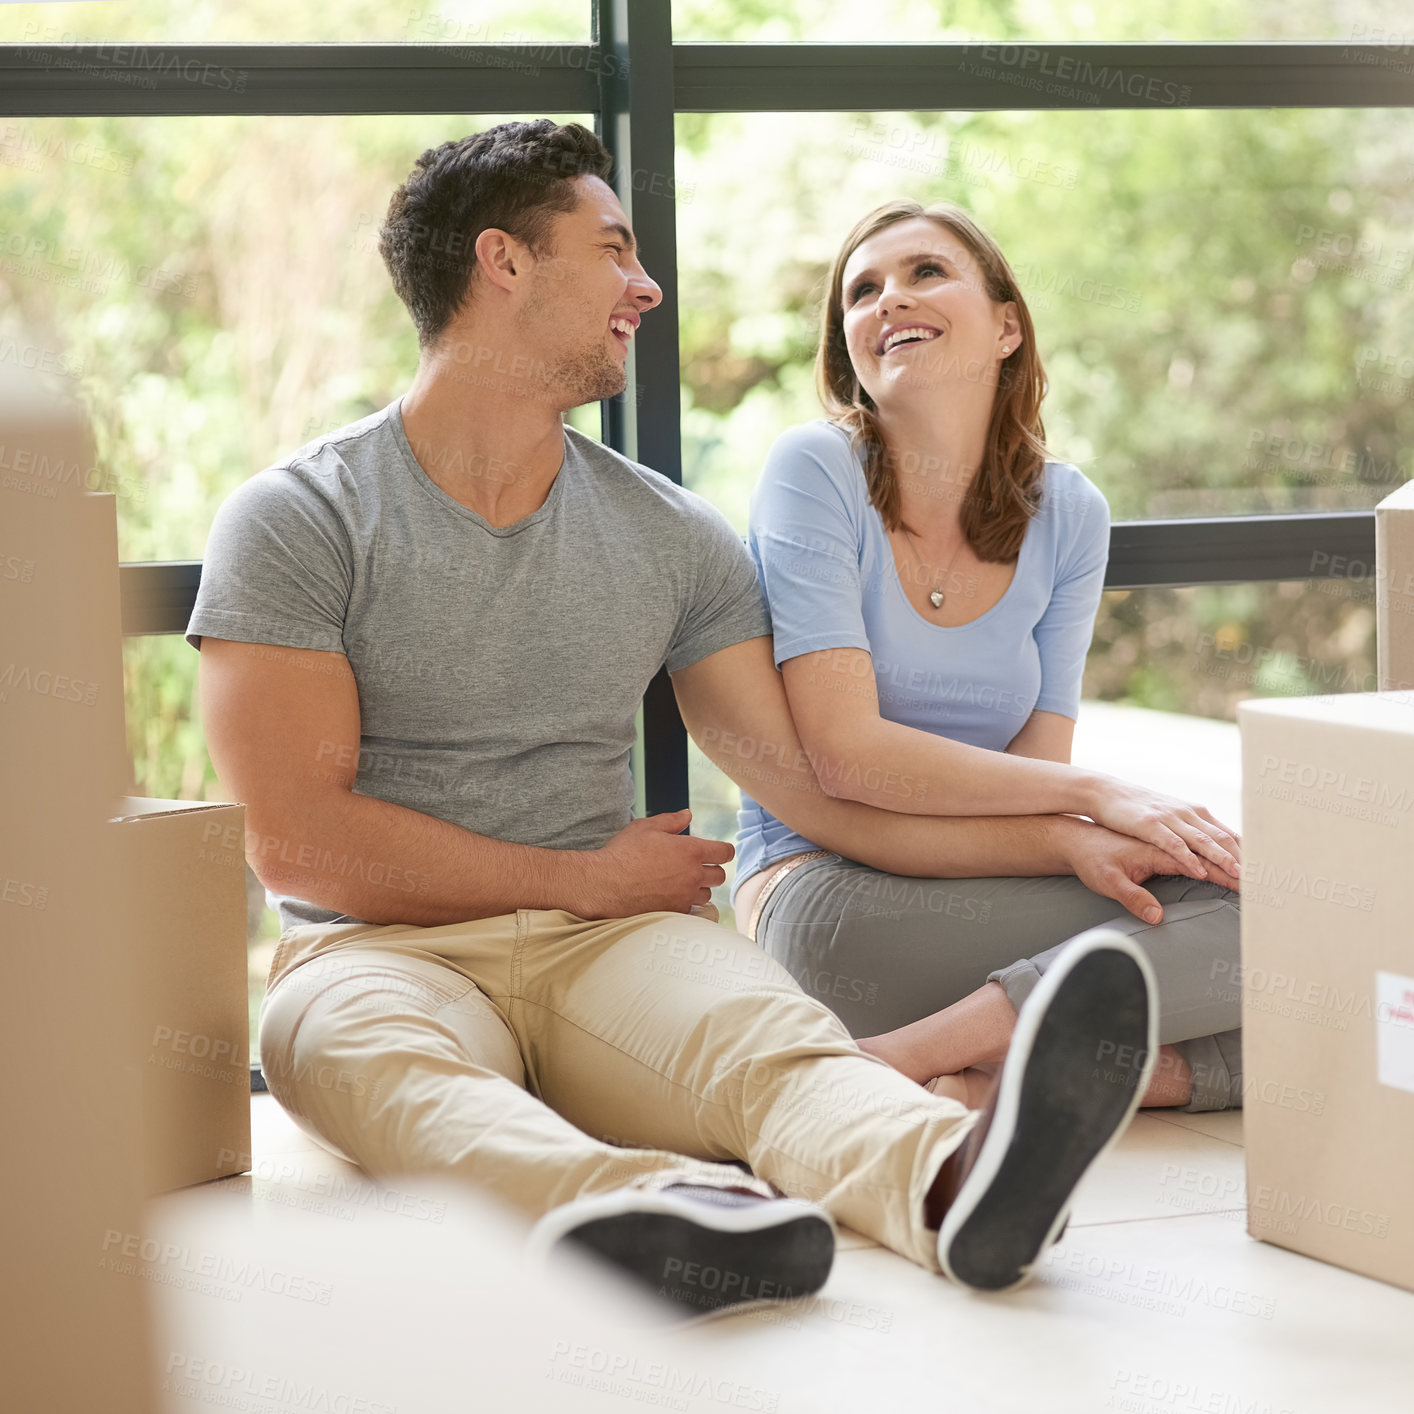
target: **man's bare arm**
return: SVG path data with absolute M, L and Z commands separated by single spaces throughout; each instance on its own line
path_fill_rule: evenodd
M 901 813 L 826 794 L 796 732 L 785 692 L 772 660 L 770 636 L 737 643 L 671 675 L 676 697 L 687 729 L 703 752 L 750 796 L 794 831 L 830 850 L 888 872 L 919 877 L 1025 876 L 1074 873 L 1070 859 L 1082 833 L 1100 827 L 1066 815 L 953 817 Z M 877 791 L 914 789 L 914 782 L 878 782 Z
M 224 790 L 246 806 L 246 855 L 265 887 L 368 922 L 431 926 L 509 913 L 519 908 L 562 908 L 584 918 L 612 917 L 659 909 L 682 911 L 708 900 L 711 885 L 721 883 L 731 846 L 678 834 L 688 822 L 667 815 L 634 822 L 598 851 L 562 851 L 500 841 L 402 806 L 353 793 L 362 736 L 356 681 L 345 654 L 207 638 L 202 641 L 199 675 L 200 705 L 209 751 Z

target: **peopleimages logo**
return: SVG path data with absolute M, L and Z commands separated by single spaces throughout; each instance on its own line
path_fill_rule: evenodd
M 397 1414 L 397 1405 L 279 1375 L 268 1375 L 240 1366 L 235 1366 L 181 1352 L 171 1352 L 165 1363 L 162 1391 L 188 1399 L 239 1410 L 302 1410 L 320 1414 Z
M 180 1286 L 238 1301 L 247 1289 L 329 1306 L 333 1291 L 332 1284 L 299 1273 L 217 1253 L 194 1250 L 188 1245 L 160 1241 L 154 1237 L 108 1229 L 105 1233 L 98 1268 L 121 1275 L 137 1275 L 165 1285 Z
M 1249 860 L 1241 864 L 1241 878 L 1245 889 L 1251 892 L 1265 890 L 1275 891 L 1275 897 L 1264 898 L 1262 902 L 1278 901 L 1282 895 L 1295 895 L 1369 912 L 1374 910 L 1375 890 L 1289 866 L 1279 868 L 1270 862 Z
M 1069 84 L 1092 95 L 1087 101 L 1096 102 L 1100 93 L 1115 93 L 1159 105 L 1187 106 L 1191 98 L 1192 87 L 1117 65 L 1097 66 L 1088 59 L 1071 54 L 1057 54 L 1035 46 L 993 42 L 969 43 L 964 46 L 965 53 L 1011 70 L 1012 75 L 985 70 L 984 75 L 1042 90 L 1054 89 L 1057 83 Z M 975 63 L 971 71 L 979 72 Z M 1051 80 L 1047 85 L 1041 79 Z
M 1254 1227 L 1313 1221 L 1362 1235 L 1384 1238 L 1388 1232 L 1389 1216 L 1305 1193 L 1294 1193 L 1269 1185 L 1259 1185 L 1249 1194 Z
M 83 70 L 95 76 L 133 84 L 149 89 L 156 88 L 156 75 L 236 93 L 245 93 L 249 74 L 247 70 L 222 67 L 164 49 L 121 41 L 97 41 L 73 31 L 31 22 L 26 24 L 22 39 L 33 45 L 42 44 L 69 50 L 82 49 L 100 63 L 83 63 L 75 56 L 59 57 L 44 49 L 25 47 L 20 50 L 22 57 L 51 66 Z
M 1393 786 L 1389 782 L 1269 754 L 1264 754 L 1260 774 L 1264 778 L 1271 776 L 1282 783 L 1295 785 L 1306 789 L 1332 793 L 1345 799 L 1373 805 L 1382 809 L 1407 812 L 1414 801 L 1414 797 L 1406 785 Z

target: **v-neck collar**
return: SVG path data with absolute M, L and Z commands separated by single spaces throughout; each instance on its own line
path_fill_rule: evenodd
M 428 476 L 411 449 L 402 419 L 401 396 L 390 405 L 389 422 L 406 465 L 420 486 L 435 500 L 454 513 L 474 523 L 490 534 L 500 537 L 513 536 L 553 515 L 563 496 L 562 488 L 571 459 L 569 439 L 562 434 L 562 460 L 544 502 L 536 510 L 508 525 L 494 526 L 480 514 L 447 493 Z

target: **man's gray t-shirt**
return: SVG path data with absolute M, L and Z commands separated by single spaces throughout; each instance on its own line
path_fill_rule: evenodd
M 420 466 L 405 436 L 398 399 L 383 410 L 317 439 L 238 486 L 219 506 L 208 537 L 200 586 L 185 638 L 199 649 L 201 636 L 346 653 L 356 680 L 362 727 L 354 793 L 391 802 L 500 840 L 563 849 L 596 849 L 630 822 L 635 799 L 630 762 L 637 707 L 660 666 L 674 672 L 734 643 L 770 633 L 770 618 L 748 550 L 722 513 L 699 496 L 566 426 L 564 461 L 541 508 L 509 526 L 496 527 L 440 489 Z M 319 871 L 359 873 L 405 898 L 417 879 L 370 860 L 322 857 Z M 282 926 L 357 920 L 287 894 L 266 890 Z M 309 763 L 312 782 L 336 763 L 331 742 L 327 761 Z M 286 873 L 307 874 L 292 843 Z

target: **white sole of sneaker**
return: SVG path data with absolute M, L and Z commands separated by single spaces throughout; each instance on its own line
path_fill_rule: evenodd
M 1033 1278 L 1035 1263 L 1066 1225 L 1076 1187 L 1122 1136 L 1148 1087 L 1157 1056 L 1157 984 L 1150 962 L 1127 935 L 1100 928 L 1076 940 L 1045 973 L 1019 1013 L 998 1088 L 996 1109 L 976 1160 L 943 1219 L 936 1242 L 939 1265 L 950 1278 L 975 1290 L 1000 1293 L 1017 1289 Z M 1106 1069 L 1142 1055 L 1143 1063 L 1116 1082 Z
M 739 1206 L 719 1206 L 657 1189 L 619 1189 L 570 1202 L 545 1215 L 531 1231 L 527 1254 L 543 1264 L 561 1243 L 591 1252 L 664 1297 L 701 1314 L 789 1300 L 812 1294 L 823 1286 L 832 1267 L 837 1230 L 827 1211 L 801 1200 L 777 1198 Z

